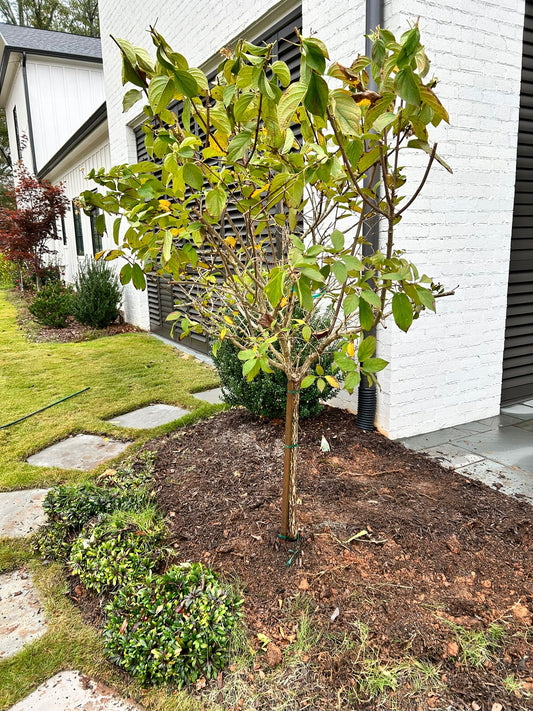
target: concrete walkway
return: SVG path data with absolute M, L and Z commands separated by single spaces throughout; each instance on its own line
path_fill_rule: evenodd
M 422 452 L 463 474 L 481 481 L 508 494 L 533 502 L 533 399 L 523 403 L 503 408 L 498 416 L 426 434 L 399 440 L 408 448 Z

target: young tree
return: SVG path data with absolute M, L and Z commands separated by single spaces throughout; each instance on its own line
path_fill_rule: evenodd
M 89 177 L 108 190 L 105 194 L 83 193 L 88 210 L 95 206 L 114 215 L 113 235 L 117 248 L 105 253 L 105 259 L 125 258 L 120 280 L 145 288 L 145 275 L 170 275 L 184 294 L 173 317 L 179 320 L 183 334 L 203 330 L 215 340 L 215 351 L 226 338 L 239 347 L 244 376 L 250 380 L 260 371 L 282 370 L 288 379 L 281 537 L 292 538 L 297 535 L 296 500 L 299 395 L 301 388 L 325 386 L 325 380 L 352 392 L 363 376 L 372 381 L 388 363 L 375 355 L 376 339 L 368 333 L 390 315 L 404 332 L 423 309 L 435 310 L 435 298 L 443 289 L 418 270 L 394 245 L 394 228 L 420 192 L 435 160 L 447 167 L 428 140 L 428 129 L 449 117 L 433 90 L 437 80 L 425 80 L 429 67 L 416 24 L 397 41 L 391 32 L 378 28 L 373 36 L 372 57 L 358 56 L 348 68 L 334 61 L 326 71 L 328 51 L 319 38 L 300 38 L 301 63 L 299 77 L 293 82 L 288 65 L 273 58 L 273 46 L 256 46 L 241 40 L 234 51 L 226 50 L 213 82 L 172 49 L 155 29 L 151 30 L 157 60 L 124 40 L 118 40 L 123 59 L 123 82 L 135 85 L 124 96 L 124 110 L 144 98 L 146 146 L 153 160 L 91 172 Z M 402 155 L 405 151 L 424 151 L 428 156 L 424 175 L 413 191 L 408 194 Z M 365 257 L 363 251 L 365 222 L 378 219 L 385 223 L 383 249 Z M 317 362 L 322 352 L 336 343 L 335 360 L 340 377 L 325 376 Z M 328 329 L 313 334 L 313 317 L 328 307 L 333 315 Z M 303 355 L 295 346 L 296 336 L 317 344 Z M 377 82 L 377 92 L 369 89 L 370 75 Z M 123 236 L 120 228 L 123 217 L 128 224 Z M 191 305 L 199 317 L 191 319 Z
M 15 186 L 13 193 L 16 207 L 0 207 L 0 251 L 11 261 L 27 268 L 36 278 L 37 288 L 40 289 L 40 279 L 44 266 L 45 255 L 54 253 L 49 241 L 58 238 L 57 227 L 57 220 L 65 215 L 68 205 L 68 199 L 64 194 L 62 186 L 54 186 L 47 181 L 40 180 L 29 174 L 24 165 L 20 163 L 17 168 Z

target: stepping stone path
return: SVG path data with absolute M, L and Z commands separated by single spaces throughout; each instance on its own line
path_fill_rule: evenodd
M 224 402 L 221 388 L 216 388 L 208 390 L 202 392 L 198 392 L 192 393 L 195 398 L 199 399 L 212 404 L 219 404 Z
M 0 493 L 0 538 L 6 537 L 13 538 L 23 537 L 32 533 L 45 522 L 45 515 L 42 507 L 42 503 L 47 493 L 48 489 L 35 489 Z
M 31 456 L 27 460 L 31 465 L 54 467 L 69 469 L 77 469 L 87 471 L 92 469 L 108 459 L 116 457 L 128 447 L 130 442 L 118 441 L 94 435 L 82 434 L 65 439 Z
M 154 404 L 135 410 L 113 418 L 107 422 L 116 425 L 138 429 L 150 429 L 176 420 L 189 413 L 187 410 L 174 406 L 166 404 Z
M 37 594 L 28 572 L 24 569 L 0 575 L 0 660 L 9 657 L 17 653 L 28 643 L 42 636 L 46 631 L 46 625 Z
M 62 671 L 44 683 L 25 699 L 12 707 L 10 711 L 50 711 L 54 709 L 61 711 L 142 711 L 141 707 L 135 703 L 118 698 L 110 688 L 92 680 L 78 671 Z

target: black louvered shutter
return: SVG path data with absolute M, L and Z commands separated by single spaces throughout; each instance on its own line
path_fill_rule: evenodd
M 286 62 L 291 72 L 291 79 L 294 80 L 298 77 L 300 56 L 295 28 L 302 29 L 302 19 L 301 8 L 287 16 L 276 26 L 252 41 L 258 44 L 263 43 L 276 43 L 274 50 L 276 58 Z M 150 322 L 150 330 L 169 335 L 171 325 L 165 318 L 175 309 L 174 304 L 176 300 L 182 296 L 179 285 L 171 283 L 170 277 L 155 278 L 149 277 L 147 287 Z M 201 334 L 192 334 L 187 338 L 182 340 L 183 343 L 201 352 L 209 352 L 209 345 L 206 337 Z M 135 129 L 135 135 L 138 161 L 150 160 L 145 146 L 144 135 L 140 126 Z M 237 209 L 228 207 L 228 211 L 235 224 L 244 229 L 244 219 Z M 192 318 L 198 318 L 191 307 L 188 315 Z M 187 312 L 182 302 L 180 306 L 180 311 Z M 176 324 L 175 337 L 179 335 L 178 323 Z M 198 130 L 198 125 L 191 121 L 191 126 Z M 179 106 L 173 109 L 179 114 Z M 210 82 L 214 76 L 208 76 Z M 296 129 L 294 134 L 298 137 Z
M 533 397 L 533 0 L 526 0 L 520 104 L 516 179 L 507 306 L 507 313 L 503 367 L 502 402 L 506 404 Z

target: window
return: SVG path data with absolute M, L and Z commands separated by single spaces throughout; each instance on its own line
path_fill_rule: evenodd
M 82 225 L 81 218 L 80 209 L 73 201 L 72 204 L 73 216 L 76 245 L 77 256 L 84 256 L 84 246 Z
M 91 211 L 90 215 L 91 235 L 92 239 L 93 255 L 95 255 L 100 252 L 101 252 L 103 248 L 102 243 L 102 233 L 98 230 L 97 225 L 97 217 L 101 214 L 99 208 L 95 208 Z
M 19 130 L 17 113 L 16 106 L 13 109 L 13 117 L 16 140 L 18 159 L 22 161 L 22 150 Z

